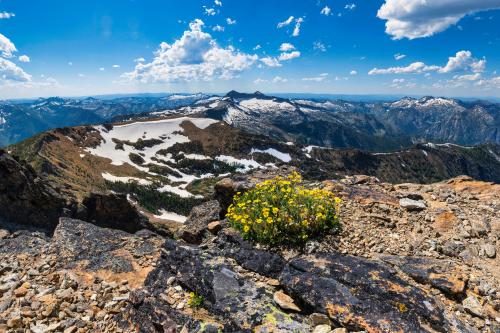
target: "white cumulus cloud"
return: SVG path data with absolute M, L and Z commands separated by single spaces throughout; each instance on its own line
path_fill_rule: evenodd
M 415 62 L 407 66 L 393 67 L 382 69 L 375 68 L 369 71 L 368 75 L 385 74 L 420 74 L 428 72 L 448 73 L 461 71 L 462 72 L 468 72 L 479 73 L 484 72 L 486 64 L 486 59 L 475 59 L 470 51 L 458 51 L 455 56 L 449 57 L 448 61 L 444 66 L 428 65 L 422 62 Z
M 28 74 L 21 68 L 12 62 L 4 58 L 0 58 L 0 82 L 10 81 L 17 82 L 29 82 L 32 80 L 32 76 Z
M 18 57 L 18 59 L 20 62 L 29 63 L 30 61 L 30 60 L 29 56 L 25 55 L 22 55 Z
M 12 54 L 17 51 L 17 50 L 14 44 L 5 36 L 1 34 L 0 35 L 0 52 L 2 56 L 7 57 L 7 58 L 12 57 Z
M 281 83 L 288 82 L 288 79 L 278 76 L 277 76 L 273 78 L 272 82 L 275 83 Z
M 322 73 L 318 76 L 314 77 L 308 77 L 302 78 L 302 81 L 306 81 L 321 82 L 325 81 L 328 77 L 329 74 L 327 73 Z
M 228 25 L 233 25 L 237 23 L 237 21 L 230 18 L 228 18 L 227 17 L 226 22 Z
M 301 17 L 296 20 L 295 26 L 293 31 L 292 36 L 296 37 L 300 35 L 301 24 L 303 23 L 304 19 Z
M 288 19 L 282 22 L 279 22 L 277 26 L 278 29 L 289 25 L 293 22 L 294 18 L 294 16 L 290 16 Z
M 350 75 L 356 75 L 359 73 L 355 70 L 351 70 L 350 73 Z
M 219 0 L 215 0 L 214 3 L 214 4 L 218 6 L 222 6 L 222 2 Z
M 178 39 L 171 45 L 162 42 L 159 49 L 155 53 L 155 57 L 151 63 L 138 63 L 133 71 L 122 75 L 124 79 L 146 83 L 165 82 L 194 81 L 209 81 L 215 79 L 229 79 L 253 65 L 259 58 L 255 55 L 251 55 L 240 52 L 231 46 L 224 48 L 219 46 L 209 33 L 203 32 L 204 23 L 199 18 L 189 24 L 190 29 L 184 32 L 182 37 Z
M 326 52 L 326 48 L 324 44 L 318 41 L 315 41 L 313 44 L 313 48 L 314 50 L 318 50 L 322 52 Z
M 266 66 L 271 67 L 281 67 L 282 65 L 277 59 L 273 57 L 268 56 L 260 59 L 260 61 L 266 65 Z
M 461 70 L 465 71 L 470 70 L 475 73 L 479 73 L 484 71 L 486 63 L 485 59 L 478 60 L 480 59 L 473 58 L 471 51 L 458 51 L 454 57 L 449 57 L 448 63 L 444 67 L 439 70 L 440 73 L 446 73 L 453 72 Z
M 394 55 L 394 59 L 396 60 L 400 60 L 406 57 L 406 56 L 407 55 L 398 53 Z
M 320 13 L 323 15 L 327 16 L 331 15 L 331 8 L 327 6 L 326 6 L 323 8 L 322 9 Z
M 281 53 L 278 59 L 280 61 L 285 61 L 300 57 L 301 53 L 298 51 L 293 51 L 291 52 L 285 52 Z
M 439 66 L 429 66 L 422 62 L 416 62 L 404 67 L 393 67 L 382 69 L 375 68 L 369 71 L 368 75 L 387 74 L 418 74 L 430 71 L 435 71 L 439 69 Z
M 285 52 L 290 51 L 295 49 L 295 46 L 293 44 L 289 43 L 282 43 L 280 46 L 279 50 L 283 52 Z
M 16 16 L 14 15 L 16 14 L 7 12 L 3 11 L 5 12 L 0 12 L 0 19 L 8 19 L 14 17 Z
M 500 8 L 500 2 L 497 0 L 385 0 L 385 2 L 378 11 L 377 16 L 381 19 L 386 20 L 386 33 L 390 35 L 395 39 L 401 39 L 405 38 L 412 39 L 432 36 L 447 29 L 448 27 L 457 23 L 466 15 L 481 11 Z
M 214 16 L 216 13 L 215 9 L 213 8 L 204 7 L 205 11 L 205 14 L 209 16 Z
M 259 78 L 253 81 L 255 83 L 253 84 L 258 84 L 266 82 L 268 82 L 268 80 Z

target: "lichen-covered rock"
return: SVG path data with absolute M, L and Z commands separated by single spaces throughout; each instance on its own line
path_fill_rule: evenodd
M 221 232 L 216 242 L 218 244 L 218 248 L 222 251 L 224 255 L 233 259 L 244 268 L 268 277 L 277 278 L 285 266 L 286 262 L 281 256 L 275 253 L 255 248 L 250 242 L 243 240 L 239 234 L 233 231 L 226 229 L 223 233 Z
M 280 311 L 274 306 L 273 295 L 276 290 L 273 286 L 263 283 L 259 283 L 245 274 L 239 273 L 239 268 L 234 266 L 233 262 L 223 256 L 218 251 L 204 250 L 194 247 L 184 246 L 172 240 L 168 240 L 165 244 L 161 259 L 157 267 L 148 277 L 145 284 L 147 295 L 141 303 L 140 315 L 136 310 L 130 309 L 129 313 L 146 318 L 154 325 L 158 325 L 167 318 L 173 318 L 178 323 L 186 323 L 190 332 L 196 332 L 201 323 L 194 318 L 182 321 L 185 315 L 178 307 L 173 308 L 167 297 L 165 302 L 157 302 L 163 298 L 162 294 L 168 287 L 168 282 L 174 276 L 179 289 L 195 293 L 204 299 L 204 307 L 223 332 L 265 332 L 269 331 L 286 332 L 291 331 L 306 332 L 311 329 L 300 317 Z M 164 313 L 163 317 L 159 318 L 157 313 Z
M 453 272 L 457 268 L 455 264 L 449 261 L 418 257 L 413 257 L 391 256 L 383 255 L 379 258 L 388 263 L 397 266 L 406 274 L 415 280 L 416 282 L 430 285 L 435 288 L 440 290 L 447 295 L 451 297 L 459 297 L 463 295 L 466 287 L 467 281 L 460 272 Z
M 98 227 L 93 224 L 78 220 L 67 218 L 61 218 L 52 238 L 50 246 L 50 252 L 59 258 L 57 263 L 58 267 L 80 271 L 84 274 L 91 271 L 93 275 L 107 277 L 114 274 L 117 279 L 125 277 L 134 281 L 135 285 L 140 285 L 150 271 L 152 262 L 158 258 L 162 241 L 158 236 L 146 230 L 131 234 L 118 230 Z
M 430 332 L 429 327 L 441 332 L 450 332 L 450 324 L 445 318 L 444 311 L 439 303 L 429 296 L 422 290 L 409 284 L 394 274 L 391 269 L 380 263 L 364 259 L 331 253 L 314 256 L 306 256 L 292 259 L 280 276 L 280 282 L 290 294 L 315 311 L 326 314 L 333 320 L 352 330 L 363 330 L 373 332 Z

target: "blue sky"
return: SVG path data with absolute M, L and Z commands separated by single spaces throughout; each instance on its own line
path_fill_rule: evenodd
M 225 92 L 233 89 L 245 91 L 359 94 L 409 94 L 451 96 L 500 96 L 500 0 L 434 0 L 429 4 L 422 0 L 267 0 L 174 1 L 134 0 L 88 0 L 84 1 L 50 0 L 42 1 L 0 0 L 0 98 L 32 97 L 53 95 L 70 96 L 115 93 L 150 92 Z

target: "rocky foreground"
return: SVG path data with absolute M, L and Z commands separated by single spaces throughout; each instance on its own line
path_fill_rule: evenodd
M 216 186 L 216 199 L 194 208 L 186 223 L 172 237 L 162 236 L 144 228 L 133 233 L 117 229 L 118 222 L 103 224 L 84 214 L 79 221 L 70 211 L 50 228 L 14 224 L 16 214 L 2 215 L 0 234 L 0 332 L 337 332 L 500 332 L 500 261 L 498 253 L 500 244 L 500 185 L 474 181 L 466 176 L 430 185 L 380 183 L 377 179 L 365 176 L 346 177 L 340 180 L 308 184 L 329 189 L 343 198 L 341 218 L 342 229 L 336 234 L 308 243 L 303 251 L 283 248 L 273 250 L 244 241 L 222 218 L 233 194 L 251 187 L 270 174 L 257 174 L 221 180 Z M 30 209 L 38 209 L 28 191 L 22 196 L 28 202 L 21 216 L 28 220 Z M 10 198 L 0 195 L 3 205 Z

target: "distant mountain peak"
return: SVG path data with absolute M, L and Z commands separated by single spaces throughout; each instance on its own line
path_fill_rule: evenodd
M 228 97 L 234 99 L 246 99 L 260 97 L 268 97 L 259 91 L 257 91 L 253 93 L 243 93 L 233 90 L 232 90 L 226 94 L 225 97 Z

